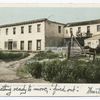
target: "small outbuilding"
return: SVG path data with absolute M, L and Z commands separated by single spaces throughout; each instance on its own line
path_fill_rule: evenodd
M 84 42 L 85 46 L 89 46 L 89 47 L 94 49 L 98 47 L 100 47 L 100 34 L 96 35 L 95 35 L 92 37 L 84 40 Z

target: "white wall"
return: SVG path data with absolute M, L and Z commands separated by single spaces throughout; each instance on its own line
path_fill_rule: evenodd
M 36 41 L 37 39 L 41 39 L 41 50 L 45 50 L 45 22 L 39 22 L 37 23 L 29 24 L 16 26 L 6 27 L 0 29 L 0 48 L 3 50 L 5 50 L 4 46 L 4 42 L 7 41 L 9 40 L 7 39 L 12 39 L 13 41 L 17 41 L 17 50 L 20 50 L 20 41 L 24 41 L 24 48 L 27 52 L 28 48 L 28 41 L 31 40 L 32 40 L 32 50 L 35 51 L 36 51 Z M 37 24 L 41 24 L 41 32 L 37 32 Z M 32 25 L 32 33 L 28 33 L 28 26 L 31 25 Z M 24 26 L 24 34 L 21 34 L 21 26 Z M 16 27 L 16 33 L 14 36 L 13 31 L 13 27 Z M 6 35 L 6 28 L 8 28 L 8 35 Z
M 97 47 L 99 44 L 99 40 L 98 39 L 94 40 L 91 40 L 87 39 L 83 42 L 85 42 L 85 46 L 88 46 L 92 48 L 97 48 Z

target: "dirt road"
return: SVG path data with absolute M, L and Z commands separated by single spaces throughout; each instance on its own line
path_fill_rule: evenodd
M 44 84 L 45 81 L 41 79 L 35 79 L 31 77 L 26 79 L 23 79 L 19 77 L 16 73 L 17 68 L 24 65 L 27 60 L 31 58 L 36 54 L 32 53 L 31 52 L 30 56 L 27 57 L 18 61 L 7 62 L 1 61 L 0 62 L 0 82 L 20 82 L 18 83 L 25 82 L 29 82 L 36 83 L 40 82 L 38 83 L 43 82 Z

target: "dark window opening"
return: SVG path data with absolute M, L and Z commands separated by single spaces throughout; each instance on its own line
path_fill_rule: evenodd
M 41 24 L 37 24 L 37 32 L 40 32 L 41 28 Z
M 29 25 L 29 33 L 33 32 L 32 31 L 32 27 L 33 26 Z
M 37 40 L 37 50 L 41 50 L 41 40 Z
M 6 30 L 6 35 L 8 35 L 8 27 Z
M 16 34 L 16 28 L 13 28 L 13 34 Z
M 20 44 L 20 49 L 23 50 L 24 50 L 24 41 L 21 41 Z
M 24 32 L 24 27 L 22 25 L 21 30 L 22 35 Z
M 58 26 L 58 33 L 61 33 L 61 26 Z
M 31 51 L 32 49 L 32 41 L 28 41 L 28 50 Z
M 97 25 L 97 32 L 99 32 L 100 30 L 100 25 Z

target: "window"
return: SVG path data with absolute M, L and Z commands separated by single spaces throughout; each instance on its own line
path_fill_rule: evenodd
M 82 32 L 81 31 L 81 27 L 78 27 L 78 33 Z
M 66 34 L 68 34 L 68 30 L 66 30 Z
M 61 33 L 61 26 L 58 26 L 58 33 Z
M 33 32 L 32 31 L 32 26 L 31 25 L 27 26 L 29 27 L 29 33 Z
M 72 36 L 73 32 L 73 29 L 71 27 L 70 29 L 70 33 Z
M 37 40 L 37 50 L 41 50 L 41 40 Z
M 6 40 L 4 44 L 6 45 L 4 46 L 6 50 L 8 47 L 8 42 Z
M 100 30 L 100 25 L 97 25 L 97 32 L 99 32 Z
M 22 35 L 24 32 L 24 27 L 22 25 L 21 30 Z
M 41 24 L 37 24 L 37 32 L 40 32 L 41 28 Z
M 20 50 L 24 50 L 24 41 L 21 41 L 20 44 Z
M 6 30 L 6 35 L 8 35 L 8 27 Z
M 13 41 L 13 48 L 15 48 L 16 50 L 17 46 L 17 41 Z
M 13 34 L 16 34 L 16 28 L 13 28 Z
M 28 41 L 28 50 L 31 51 L 32 49 L 32 41 Z
M 90 33 L 90 26 L 87 26 L 87 33 Z
M 90 48 L 91 46 L 91 42 L 89 42 L 87 43 Z

